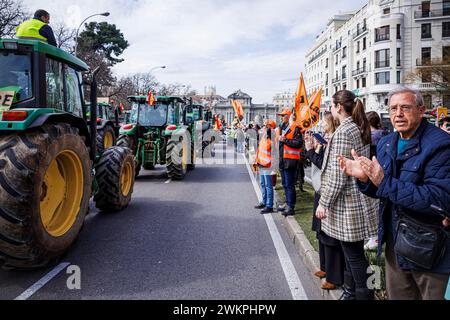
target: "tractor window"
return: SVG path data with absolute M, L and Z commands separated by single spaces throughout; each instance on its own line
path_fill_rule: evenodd
M 172 102 L 168 107 L 169 107 L 168 114 L 168 124 L 176 125 L 177 124 L 177 120 L 179 116 L 177 113 L 177 108 L 176 104 Z
M 143 126 L 157 126 L 155 127 L 164 126 L 167 122 L 167 112 L 168 108 L 167 105 L 162 104 L 158 104 L 153 106 L 146 104 L 142 104 L 134 103 L 132 107 L 131 115 L 130 119 L 132 123 L 138 123 Z M 139 120 L 138 117 L 138 107 L 139 109 Z
M 62 110 L 64 110 L 63 82 L 62 64 L 54 60 L 47 58 L 46 65 L 46 77 L 47 103 L 47 107 Z
M 66 72 L 65 79 L 66 77 L 67 100 L 67 111 L 81 117 L 82 115 L 82 103 L 80 91 L 79 79 L 77 73 L 73 68 L 67 67 L 65 72 Z
M 22 54 L 5 51 L 0 51 L 0 91 L 10 91 L 15 92 L 15 98 L 13 103 L 23 101 L 32 97 L 33 96 L 31 62 L 31 58 L 29 54 Z

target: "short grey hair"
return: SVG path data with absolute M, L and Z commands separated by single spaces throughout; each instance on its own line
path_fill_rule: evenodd
M 420 91 L 418 90 L 407 87 L 400 87 L 390 92 L 388 96 L 388 106 L 390 106 L 390 104 L 392 97 L 398 94 L 409 93 L 414 95 L 415 97 L 416 102 L 416 106 L 421 107 L 419 106 L 424 106 L 424 99 Z

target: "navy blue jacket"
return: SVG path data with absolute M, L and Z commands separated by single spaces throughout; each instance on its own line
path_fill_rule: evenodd
M 47 38 L 47 43 L 54 46 L 57 46 L 57 44 L 54 33 L 52 29 L 49 25 L 45 25 L 39 30 L 39 34 L 44 37 Z
M 391 134 L 383 138 L 378 145 L 377 152 L 377 158 L 384 170 L 385 175 L 384 179 L 378 188 L 371 183 L 365 184 L 359 183 L 360 190 L 368 196 L 380 199 L 379 224 L 379 237 L 380 241 L 379 254 L 381 255 L 382 246 L 385 241 L 389 229 L 395 237 L 397 227 L 399 207 L 408 215 L 422 222 L 442 226 L 443 217 L 434 212 L 430 207 L 435 205 L 450 213 L 450 135 L 438 128 L 430 124 L 424 119 L 419 128 L 403 152 L 397 156 L 398 133 Z M 437 266 L 428 272 L 450 274 L 450 237 L 447 237 L 447 249 L 445 255 Z M 405 270 L 422 270 L 402 257 L 397 255 L 398 266 Z

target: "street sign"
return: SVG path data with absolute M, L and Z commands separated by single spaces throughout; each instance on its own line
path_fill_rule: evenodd
M 445 118 L 446 116 L 447 118 L 448 113 L 448 109 L 443 107 L 441 107 L 437 109 L 437 117 L 438 121 L 439 121 Z

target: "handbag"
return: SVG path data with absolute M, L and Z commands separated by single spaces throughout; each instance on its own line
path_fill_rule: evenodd
M 311 175 L 312 185 L 315 191 L 316 192 L 320 194 L 321 184 L 321 179 L 322 171 L 318 167 L 313 164 L 311 164 Z
M 424 269 L 429 270 L 436 266 L 444 255 L 446 250 L 446 243 L 447 235 L 442 227 L 417 221 L 409 216 L 404 215 L 400 215 L 394 247 L 396 253 L 417 266 Z

